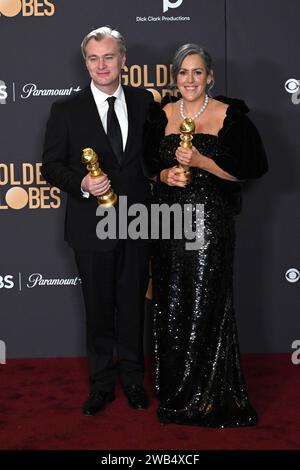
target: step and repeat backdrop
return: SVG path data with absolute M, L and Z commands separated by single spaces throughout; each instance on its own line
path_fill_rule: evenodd
M 216 85 L 212 95 L 223 94 L 245 100 L 251 110 L 250 116 L 259 129 L 265 144 L 271 169 L 263 179 L 247 184 L 244 191 L 243 209 L 237 220 L 237 241 L 235 275 L 235 302 L 242 352 L 291 352 L 300 345 L 300 337 L 299 172 L 300 60 L 297 53 L 300 5 L 297 0 L 236 0 L 106 0 L 0 0 L 0 324 L 1 356 L 14 357 L 78 356 L 85 354 L 84 314 L 80 278 L 77 274 L 72 252 L 63 240 L 65 195 L 57 188 L 50 187 L 40 174 L 42 146 L 46 122 L 52 102 L 63 96 L 75 94 L 90 82 L 80 51 L 80 42 L 87 32 L 100 26 L 109 25 L 122 31 L 128 46 L 127 63 L 122 74 L 123 84 L 151 89 L 157 100 L 173 90 L 170 86 L 170 62 L 176 48 L 187 42 L 195 42 L 205 47 L 213 56 Z M 145 347 L 148 353 L 151 346 L 151 301 L 147 300 Z

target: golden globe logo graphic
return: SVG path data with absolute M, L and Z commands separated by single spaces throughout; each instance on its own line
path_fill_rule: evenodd
M 42 0 L 44 1 L 36 0 L 0 0 L 0 16 L 10 17 L 14 17 L 21 13 L 23 17 L 40 16 L 53 16 L 55 12 L 55 7 L 54 3 L 48 0 Z
M 18 210 L 26 208 L 29 209 L 58 209 L 61 205 L 60 190 L 55 187 L 49 187 L 46 181 L 42 179 L 40 171 L 41 163 L 24 163 L 20 164 L 10 163 L 0 163 L 0 210 L 4 210 L 11 209 Z
M 144 64 L 142 65 L 136 64 L 129 66 L 124 66 L 121 73 L 122 83 L 125 85 L 129 85 L 133 87 L 143 87 L 152 92 L 155 100 L 156 101 L 160 102 L 163 97 L 167 94 L 177 96 L 179 92 L 173 85 L 172 72 L 172 64 L 158 64 L 154 65 Z
M 19 14 L 22 8 L 22 5 L 21 0 L 0 0 L 0 14 L 2 14 L 8 17 L 13 17 Z

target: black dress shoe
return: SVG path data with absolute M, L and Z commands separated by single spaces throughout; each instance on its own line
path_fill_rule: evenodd
M 129 385 L 131 386 L 127 386 L 124 390 L 126 396 L 128 400 L 128 404 L 131 408 L 136 409 L 143 409 L 147 408 L 149 404 L 149 400 L 147 395 L 143 387 L 139 385 Z
M 88 397 L 83 406 L 83 414 L 86 416 L 94 416 L 100 413 L 104 408 L 107 402 L 108 403 L 114 401 L 115 397 L 115 395 L 113 391 L 109 392 L 98 390 L 100 391 L 96 391 L 90 392 L 90 393 Z

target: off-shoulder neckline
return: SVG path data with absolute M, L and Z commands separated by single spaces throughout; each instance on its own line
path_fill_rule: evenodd
M 232 105 L 230 104 L 228 104 L 224 118 L 222 125 L 217 134 L 213 134 L 205 132 L 196 132 L 192 135 L 204 135 L 211 136 L 217 138 L 219 138 L 226 126 L 225 127 L 226 122 L 232 113 L 231 111 L 232 109 Z M 166 134 L 165 137 L 171 135 L 180 135 L 180 133 L 169 133 L 171 134 Z M 166 117 L 166 127 L 167 125 L 168 119 L 166 114 L 163 108 L 162 109 Z

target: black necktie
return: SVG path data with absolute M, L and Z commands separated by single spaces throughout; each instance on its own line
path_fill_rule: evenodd
M 117 116 L 115 112 L 114 104 L 117 97 L 112 96 L 107 99 L 109 106 L 107 117 L 107 135 L 109 139 L 114 152 L 120 164 L 121 163 L 123 154 L 123 143 L 121 130 L 119 122 Z

